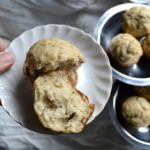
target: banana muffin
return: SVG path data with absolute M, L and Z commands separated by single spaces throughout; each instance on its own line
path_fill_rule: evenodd
M 122 66 L 123 66 L 127 67 L 137 63 L 140 59 L 140 58 L 143 54 L 143 51 L 140 44 L 138 40 L 131 35 L 127 33 L 121 33 L 113 37 L 112 41 L 111 41 L 109 49 L 110 49 L 110 54 L 114 61 L 118 64 Z
M 139 37 L 147 35 L 150 33 L 150 8 L 141 6 L 137 6 L 133 7 L 125 11 L 125 13 L 123 13 L 122 22 L 122 26 L 125 32 L 128 33 L 132 34 L 135 37 Z
M 132 125 L 137 128 L 140 127 L 145 127 L 149 125 L 150 125 L 150 104 L 144 97 L 132 96 L 130 97 L 129 97 L 123 102 L 122 107 L 122 114 L 124 118 L 127 122 L 128 123 Z
M 76 89 L 75 88 L 70 82 L 70 81 L 66 75 L 66 71 L 58 70 L 42 76 L 38 77 L 35 81 L 33 87 L 34 85 L 34 108 L 37 115 L 43 126 L 53 131 L 67 133 L 77 133 L 81 132 L 84 128 L 86 123 L 93 112 L 94 110 L 95 105 L 89 103 L 87 96 L 82 93 Z
M 135 93 L 136 91 L 137 95 L 145 98 L 150 102 L 150 86 L 137 87 L 136 85 L 135 89 Z
M 145 57 L 149 59 L 150 59 L 150 35 L 149 35 L 147 36 L 146 36 L 142 43 L 142 47 L 144 52 Z
M 78 48 L 69 42 L 61 39 L 56 38 L 53 38 L 49 39 L 43 39 L 35 43 L 29 50 L 27 54 L 23 69 L 25 75 L 32 79 L 33 80 L 40 75 L 45 73 L 59 69 L 76 69 L 84 62 L 84 58 L 82 54 Z

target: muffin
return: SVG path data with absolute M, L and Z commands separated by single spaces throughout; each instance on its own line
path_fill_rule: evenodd
M 30 78 L 32 80 L 33 80 L 40 75 L 44 74 L 45 73 L 59 69 L 76 69 L 84 62 L 84 58 L 79 49 L 75 46 L 69 42 L 65 41 L 61 39 L 56 38 L 52 38 L 50 39 L 43 39 L 35 43 L 29 50 L 27 54 L 23 69 L 24 74 Z
M 150 103 L 150 86 L 145 86 L 141 87 L 135 87 L 135 92 L 138 94 L 136 95 L 146 98 Z
M 145 98 L 136 96 L 132 96 L 130 97 L 129 97 L 123 102 L 122 107 L 122 114 L 124 118 L 127 122 L 128 123 L 133 126 L 137 128 L 141 127 L 145 127 L 149 125 L 150 125 L 150 104 Z
M 143 55 L 143 51 L 140 44 L 136 38 L 135 38 L 131 35 L 127 33 L 122 33 L 120 34 L 119 34 L 113 37 L 112 41 L 110 43 L 110 48 L 109 46 L 110 52 L 110 54 L 114 61 L 119 65 L 127 67 L 137 63 L 142 55 Z
M 35 81 L 33 87 L 34 85 L 34 108 L 37 115 L 43 126 L 51 130 L 56 132 L 71 133 L 77 133 L 81 132 L 84 128 L 86 123 L 93 112 L 94 110 L 94 104 L 90 104 L 86 95 L 85 95 L 73 87 L 69 80 L 66 72 L 61 70 L 57 70 L 59 71 L 54 71 L 45 75 L 38 77 Z
M 123 29 L 126 33 L 130 33 L 131 34 L 135 37 L 139 37 L 147 35 L 150 33 L 150 8 L 145 7 L 141 6 L 136 6 L 131 8 L 127 10 L 126 10 L 122 17 L 122 25 Z
M 146 36 L 142 43 L 142 47 L 144 52 L 145 57 L 149 59 L 150 59 L 150 35 L 149 35 L 147 36 Z

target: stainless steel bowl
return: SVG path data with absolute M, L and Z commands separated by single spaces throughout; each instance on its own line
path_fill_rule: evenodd
M 150 0 L 126 0 L 129 2 L 142 4 L 146 4 L 150 3 Z
M 99 20 L 94 30 L 94 35 L 98 43 L 100 43 L 106 52 L 107 54 L 108 52 L 108 50 L 109 44 L 112 38 L 117 34 L 123 32 L 121 26 L 122 13 L 126 10 L 132 7 L 137 6 L 139 6 L 150 7 L 145 5 L 139 4 L 128 3 L 126 4 L 122 4 L 114 7 L 105 12 Z M 140 60 L 138 63 L 130 67 L 120 67 L 114 63 L 113 62 L 111 59 L 111 57 L 107 56 L 110 58 L 110 62 L 112 67 L 113 77 L 125 83 L 127 83 L 133 85 L 143 86 L 146 85 L 150 85 L 150 71 L 149 67 L 150 61 L 146 59 L 142 58 Z
M 121 136 L 131 144 L 139 149 L 148 150 L 150 150 L 150 127 L 148 127 L 136 129 L 132 127 L 127 125 L 124 120 L 121 114 L 121 106 L 124 100 L 128 97 L 132 95 L 135 95 L 134 91 L 134 87 L 130 85 L 126 84 L 122 82 L 116 81 L 113 86 L 113 89 L 111 93 L 109 104 L 108 109 L 109 107 L 110 116 L 114 125 L 116 129 L 121 135 Z

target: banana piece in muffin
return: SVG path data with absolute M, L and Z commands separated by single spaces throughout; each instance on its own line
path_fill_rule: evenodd
M 127 67 L 137 63 L 142 55 L 143 55 L 143 51 L 140 44 L 136 38 L 135 38 L 131 35 L 127 33 L 123 33 L 119 34 L 114 37 L 113 38 L 110 44 L 109 50 L 110 48 L 110 54 L 115 62 L 119 65 Z
M 122 107 L 122 114 L 125 120 L 130 124 L 137 128 L 141 127 L 145 127 L 149 125 L 150 125 L 150 104 L 144 97 L 132 96 L 130 97 L 129 97 L 123 102 Z
M 122 26 L 125 32 L 128 33 L 132 34 L 135 37 L 139 37 L 147 35 L 150 33 L 150 8 L 141 6 L 137 6 L 133 7 L 125 11 L 124 15 L 123 13 L 122 22 Z
M 70 81 L 73 85 L 74 86 L 76 86 L 78 79 L 78 75 L 76 70 L 74 69 L 69 69 L 71 70 L 66 70 L 67 75 Z
M 150 103 L 150 86 L 137 87 L 137 86 L 134 88 L 136 93 L 138 94 L 136 95 L 146 98 Z
M 147 36 L 146 36 L 142 43 L 142 47 L 144 52 L 145 57 L 149 59 L 150 59 L 150 35 L 149 35 Z
M 52 38 L 50 39 L 43 39 L 35 43 L 29 50 L 27 54 L 23 69 L 24 74 L 30 78 L 32 80 L 33 80 L 40 75 L 45 73 L 59 69 L 76 69 L 84 62 L 84 58 L 82 54 L 78 48 L 69 42 L 61 39 L 56 38 Z
M 35 80 L 34 85 L 34 108 L 37 115 L 43 126 L 53 131 L 67 133 L 78 133 L 82 131 L 85 126 L 86 123 L 93 112 L 94 110 L 94 104 L 90 104 L 86 95 L 85 95 L 76 89 L 75 88 L 70 82 L 70 81 L 66 75 L 66 71 L 58 70 L 39 77 Z

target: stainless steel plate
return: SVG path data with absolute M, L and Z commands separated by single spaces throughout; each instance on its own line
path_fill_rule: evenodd
M 150 148 L 150 127 L 148 127 L 136 129 L 132 127 L 125 123 L 125 122 L 121 114 L 121 106 L 124 100 L 128 97 L 132 95 L 135 95 L 134 88 L 134 86 L 128 85 L 118 81 L 116 81 L 113 86 L 113 89 L 111 93 L 109 107 L 110 116 L 114 125 L 116 129 L 122 136 L 125 139 L 130 143 L 136 147 L 140 148 L 141 149 L 145 149 L 149 150 Z
M 126 10 L 134 6 L 141 6 L 148 7 L 148 6 L 137 4 L 127 3 L 129 4 L 122 4 L 114 7 L 105 12 L 99 20 L 96 27 L 94 31 L 94 35 L 96 39 L 102 46 L 108 55 L 108 50 L 109 44 L 111 40 L 116 34 L 121 33 L 123 32 L 121 26 L 122 13 Z M 111 58 L 112 57 L 109 57 L 112 68 L 113 73 L 113 77 L 121 81 L 132 85 L 136 85 L 140 86 L 145 85 L 150 85 L 150 70 L 149 68 L 150 60 L 145 59 L 144 57 L 140 59 L 140 61 L 136 64 L 130 67 L 121 67 L 115 64 Z

